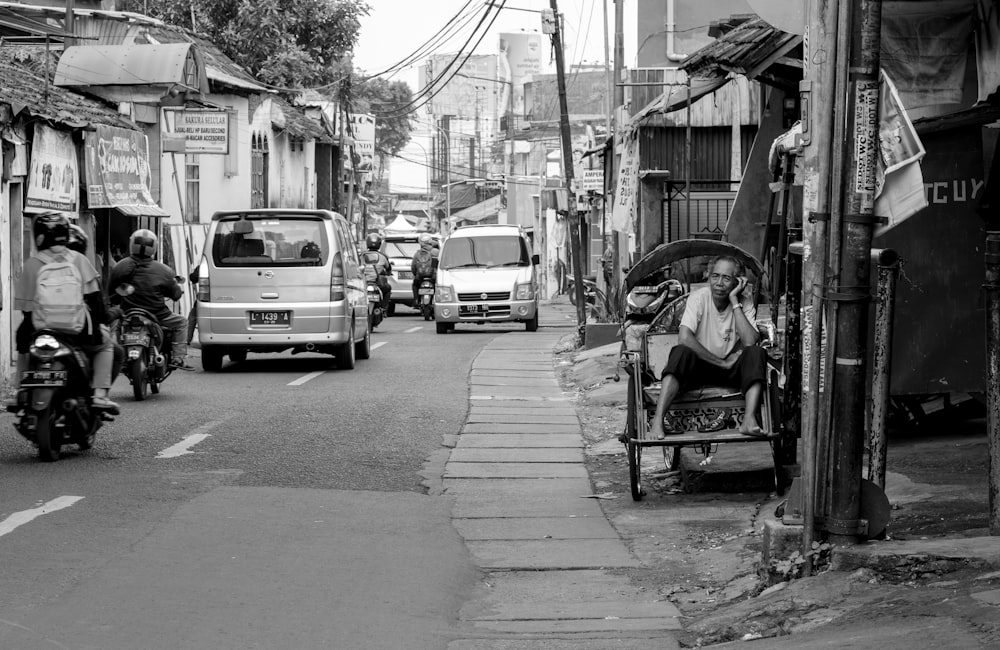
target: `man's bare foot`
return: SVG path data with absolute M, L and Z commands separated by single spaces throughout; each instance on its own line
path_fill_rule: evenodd
M 744 419 L 739 428 L 739 432 L 744 435 L 759 437 L 765 436 L 767 435 L 762 429 L 754 416 L 747 415 Z
M 661 424 L 651 424 L 648 434 L 649 433 L 650 440 L 651 439 L 661 440 L 665 438 L 665 432 Z

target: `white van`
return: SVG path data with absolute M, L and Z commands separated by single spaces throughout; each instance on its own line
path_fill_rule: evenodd
M 536 331 L 538 327 L 538 285 L 536 271 L 539 255 L 532 255 L 530 243 L 522 228 L 515 225 L 478 225 L 459 228 L 446 239 L 442 248 L 437 272 L 434 311 L 437 334 L 452 331 L 457 323 L 524 322 L 527 331 Z
M 261 209 L 214 213 L 199 272 L 197 315 L 203 369 L 218 372 L 226 355 L 235 363 L 245 360 L 248 352 L 317 352 L 335 355 L 338 368 L 353 369 L 357 358 L 368 359 L 371 350 L 366 286 L 357 248 L 347 221 L 339 214 L 324 210 L 284 209 Z

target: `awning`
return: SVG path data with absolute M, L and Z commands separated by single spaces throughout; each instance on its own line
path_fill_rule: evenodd
M 497 195 L 472 206 L 468 207 L 453 214 L 451 218 L 455 223 L 462 222 L 478 222 L 490 217 L 497 217 L 501 206 L 501 196 Z
M 669 89 L 644 107 L 631 119 L 630 124 L 636 125 L 642 120 L 653 113 L 669 113 L 686 107 L 688 103 L 688 90 L 690 86 L 690 102 L 694 102 L 704 96 L 717 90 L 730 81 L 729 74 L 721 74 L 713 77 L 692 77 L 689 85 L 678 85 L 670 86 Z
M 155 217 L 162 218 L 169 217 L 170 214 L 157 205 L 117 205 L 112 207 L 125 216 L 134 217 Z

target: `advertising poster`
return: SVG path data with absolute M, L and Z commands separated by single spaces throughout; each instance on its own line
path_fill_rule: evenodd
M 70 133 L 55 130 L 39 123 L 35 128 L 31 151 L 31 162 L 25 208 L 29 212 L 38 212 L 48 210 L 57 210 L 71 212 L 78 212 L 78 184 L 79 173 L 75 147 Z
M 640 159 L 638 148 L 638 138 L 634 137 L 627 138 L 626 147 L 622 155 L 621 163 L 612 212 L 611 223 L 613 231 L 629 233 L 633 232 L 639 181 L 638 175 Z
M 363 173 L 371 173 L 374 168 L 375 146 L 375 117 L 368 114 L 349 114 L 350 128 L 349 134 L 354 138 L 354 152 L 357 165 L 356 171 Z
M 151 195 L 150 186 L 151 181 L 147 137 L 141 132 L 114 127 L 98 125 L 95 132 L 86 132 L 85 137 L 85 174 L 87 185 L 88 207 L 93 208 L 105 208 L 125 206 L 155 206 L 155 211 L 149 214 L 158 214 L 159 208 Z
M 499 57 L 505 78 L 511 81 L 513 92 L 512 109 L 515 115 L 524 115 L 524 83 L 530 80 L 531 76 L 542 72 L 542 35 L 535 33 L 501 33 L 499 37 Z

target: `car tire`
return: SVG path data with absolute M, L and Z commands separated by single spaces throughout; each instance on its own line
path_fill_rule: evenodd
M 539 324 L 539 318 L 537 310 L 536 310 L 535 314 L 531 320 L 525 322 L 526 332 L 533 332 L 537 331 Z
M 366 328 L 364 339 L 355 345 L 355 354 L 358 359 L 366 360 L 370 358 L 371 354 L 371 328 Z
M 355 333 L 355 327 L 353 322 L 352 322 L 348 338 L 346 342 L 338 346 L 335 352 L 335 367 L 341 370 L 354 370 L 356 363 L 356 348 L 354 339 Z
M 453 329 L 450 323 L 435 322 L 436 334 L 447 334 Z
M 225 351 L 218 346 L 208 346 L 202 348 L 201 355 L 201 361 L 203 369 L 207 372 L 219 372 L 222 368 Z

